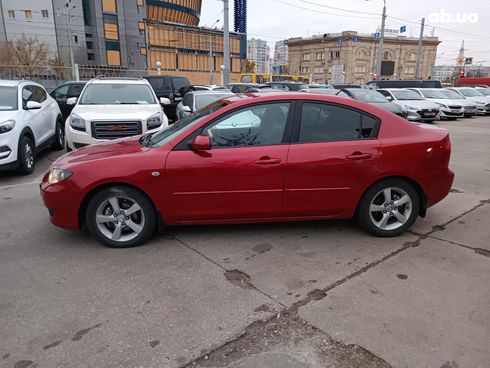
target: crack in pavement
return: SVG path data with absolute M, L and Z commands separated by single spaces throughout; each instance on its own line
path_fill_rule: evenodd
M 245 327 L 244 332 L 240 334 L 233 339 L 216 348 L 212 349 L 182 366 L 183 368 L 197 365 L 210 366 L 223 366 L 222 358 L 234 358 L 228 360 L 226 364 L 236 361 L 250 353 L 256 354 L 262 352 L 272 346 L 266 341 L 261 341 L 267 338 L 267 333 L 262 333 L 272 325 L 281 324 L 286 325 L 290 325 L 294 322 L 299 321 L 320 332 L 334 345 L 338 347 L 344 347 L 349 346 L 335 340 L 323 331 L 315 327 L 310 325 L 299 317 L 298 312 L 299 308 L 306 305 L 312 301 L 320 300 L 326 297 L 328 292 L 356 277 L 361 275 L 385 261 L 396 256 L 407 249 L 419 246 L 421 241 L 429 237 L 438 239 L 430 234 L 442 230 L 449 224 L 486 204 L 490 203 L 490 199 L 481 200 L 479 204 L 441 225 L 437 225 L 433 226 L 432 230 L 426 233 L 408 232 L 418 237 L 413 241 L 404 242 L 401 247 L 390 253 L 352 273 L 322 289 L 316 289 L 308 293 L 306 297 L 296 302 L 288 308 L 283 305 L 270 296 L 253 286 L 254 289 L 285 307 L 284 311 L 275 314 L 264 320 L 258 320 Z M 199 254 L 227 272 L 231 272 L 216 262 L 190 246 L 184 242 L 176 238 L 180 243 Z M 467 247 L 480 254 L 488 251 L 477 248 Z M 374 359 L 378 359 L 389 367 L 389 364 L 366 350 Z M 256 341 L 251 352 L 247 346 L 251 345 L 250 340 Z M 243 273 L 247 279 L 246 282 L 250 281 L 249 276 Z M 233 270 L 233 271 L 242 273 L 241 271 Z M 274 330 L 272 337 L 277 330 Z
M 490 257 L 490 251 L 485 249 L 476 247 L 476 248 L 465 244 L 452 241 L 434 236 L 428 236 L 433 239 L 434 239 L 454 245 L 468 249 L 472 250 L 476 253 L 487 257 Z

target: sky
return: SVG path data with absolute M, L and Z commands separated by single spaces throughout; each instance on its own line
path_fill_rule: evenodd
M 380 26 L 383 4 L 382 0 L 248 0 L 247 13 L 247 28 L 248 38 L 259 38 L 267 41 L 272 51 L 275 41 L 295 37 L 305 37 L 317 34 L 334 33 L 350 30 L 362 33 L 373 33 Z M 397 29 L 404 25 L 407 29 L 406 36 L 418 37 L 420 33 L 420 20 L 426 18 L 425 36 L 429 36 L 433 33 L 442 41 L 438 48 L 436 65 L 446 64 L 453 65 L 464 39 L 465 57 L 473 57 L 473 64 L 481 64 L 490 66 L 490 0 L 386 0 L 387 12 L 386 28 Z M 219 0 L 202 0 L 201 19 L 200 26 L 223 26 L 223 2 Z M 229 0 L 230 4 L 230 30 L 233 30 L 233 0 Z

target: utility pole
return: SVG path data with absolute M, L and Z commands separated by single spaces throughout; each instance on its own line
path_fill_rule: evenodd
M 386 0 L 383 0 L 384 4 L 383 8 L 382 19 L 380 34 L 380 38 L 378 52 L 376 66 L 376 77 L 377 79 L 381 79 L 381 69 L 383 54 L 384 34 L 385 30 L 386 10 Z
M 420 77 L 419 73 L 420 69 L 420 64 L 422 56 L 422 47 L 424 31 L 425 22 L 425 18 L 422 18 L 421 25 L 421 27 L 419 39 L 417 53 L 416 65 L 415 74 L 415 79 L 419 79 Z
M 224 48 L 223 46 L 224 53 L 224 60 L 223 81 L 223 85 L 228 85 L 230 82 L 230 53 L 229 22 L 229 0 L 223 0 L 224 8 Z
M 71 0 L 69 0 L 65 5 L 64 14 L 66 18 L 66 25 L 68 29 L 68 34 L 67 32 L 68 39 L 68 43 L 70 58 L 70 62 L 72 78 L 73 79 L 78 81 L 79 79 L 78 67 L 76 65 L 74 59 L 74 54 L 72 46 L 71 17 L 71 13 L 76 7 L 76 5 L 74 5 L 69 9 L 67 8 L 69 8 L 71 4 Z

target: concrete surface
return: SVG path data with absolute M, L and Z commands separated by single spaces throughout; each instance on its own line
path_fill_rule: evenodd
M 286 354 L 280 353 L 266 353 L 264 354 L 260 354 L 243 360 L 233 364 L 228 367 L 231 368 L 272 368 L 309 368 L 310 366 L 298 360 L 293 358 Z
M 83 233 L 65 231 L 52 226 L 38 193 L 38 184 L 48 166 L 61 153 L 47 151 L 42 154 L 34 174 L 27 176 L 0 173 L 0 360 L 0 367 L 26 368 L 45 367 L 221 367 L 265 361 L 286 364 L 306 364 L 312 367 L 360 368 L 413 367 L 424 367 L 423 356 L 432 367 L 463 368 L 490 361 L 488 314 L 488 274 L 489 204 L 480 204 L 490 199 L 490 116 L 439 123 L 450 131 L 453 151 L 450 165 L 456 174 L 453 192 L 442 202 L 429 210 L 427 218 L 418 220 L 411 233 L 399 238 L 379 239 L 366 235 L 351 221 L 336 221 L 235 226 L 207 226 L 169 229 L 167 234 L 154 237 L 148 245 L 139 248 L 118 250 L 105 248 Z M 335 313 L 347 313 L 358 325 L 346 324 Z M 403 346 L 394 347 L 396 340 L 421 354 L 405 354 Z M 311 309 L 311 325 L 301 318 Z M 351 346 L 342 341 L 357 342 Z
M 419 247 L 409 249 L 386 261 L 362 275 L 329 292 L 323 300 L 311 303 L 300 309 L 300 317 L 346 344 L 359 344 L 395 367 L 440 367 L 451 364 L 456 367 L 475 368 L 488 366 L 490 338 L 490 295 L 488 288 L 490 277 L 490 259 L 464 248 L 429 238 L 420 243 Z

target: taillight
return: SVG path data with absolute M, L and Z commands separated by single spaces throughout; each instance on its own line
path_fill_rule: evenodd
M 446 140 L 445 141 L 445 147 L 444 147 L 447 153 L 450 154 L 451 152 L 451 143 L 449 135 L 448 135 Z

